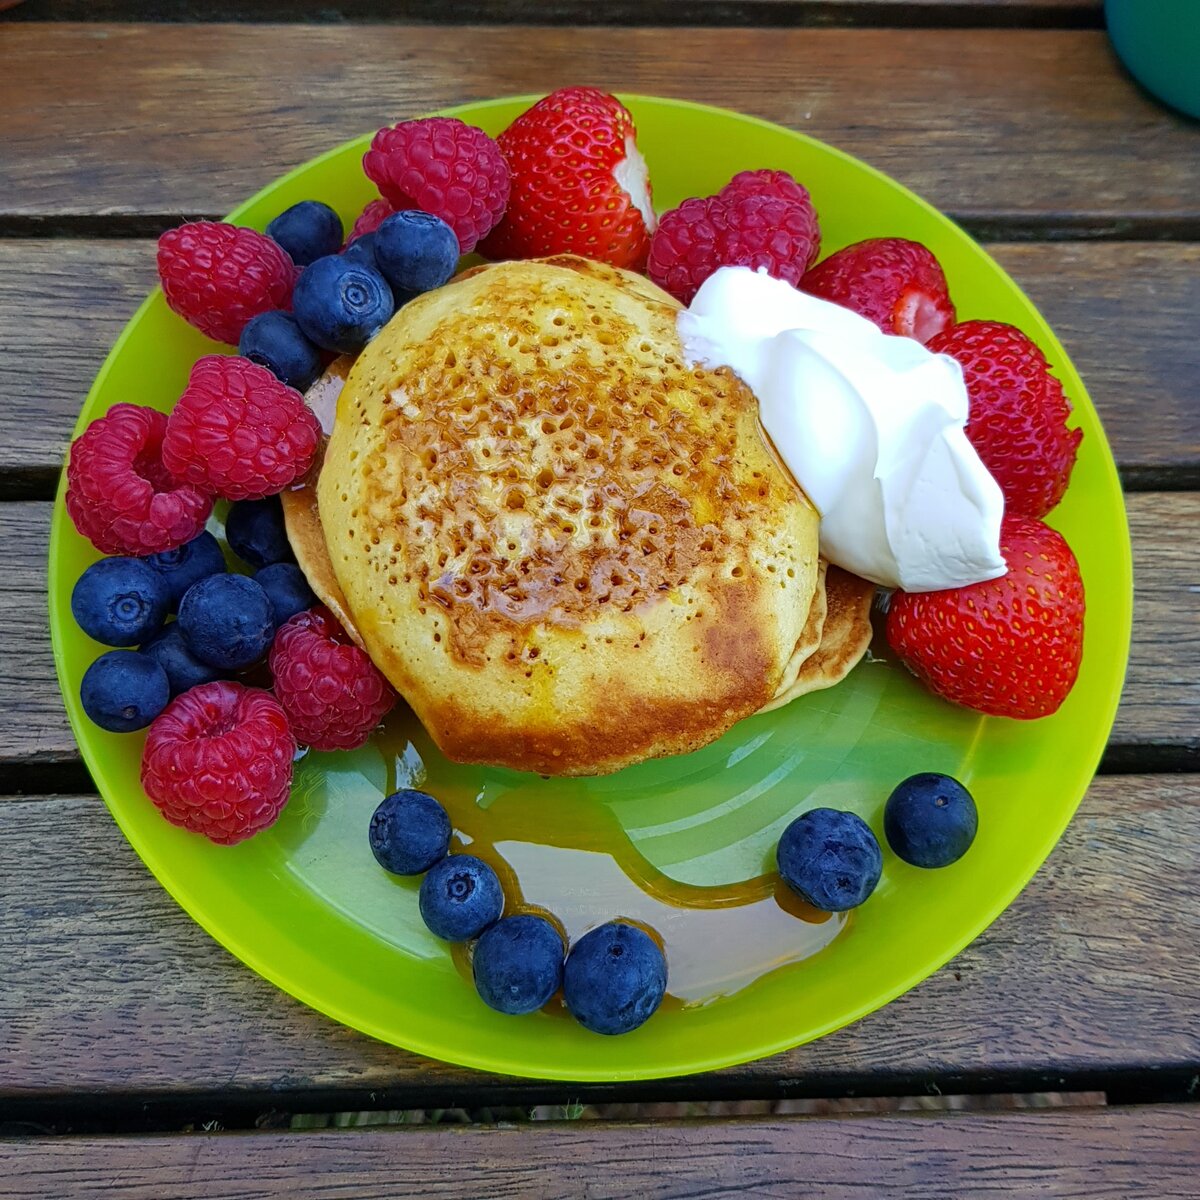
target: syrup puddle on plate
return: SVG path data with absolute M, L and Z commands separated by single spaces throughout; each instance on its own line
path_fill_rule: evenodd
M 400 787 L 422 787 L 446 806 L 456 831 L 454 849 L 475 853 L 492 864 L 505 884 L 508 912 L 535 910 L 552 917 L 572 940 L 606 921 L 624 917 L 652 931 L 667 950 L 670 1006 L 698 1005 L 743 991 L 762 978 L 811 958 L 844 934 L 852 937 L 854 917 L 822 914 L 798 901 L 774 873 L 773 850 L 789 821 L 815 805 L 850 809 L 878 828 L 883 800 L 898 779 L 922 770 L 942 771 L 970 782 L 970 755 L 985 719 L 939 701 L 886 657 L 867 661 L 836 687 L 801 698 L 781 711 L 750 718 L 721 740 L 690 755 L 647 762 L 606 777 L 549 779 L 519 772 L 447 762 L 407 706 L 398 706 L 379 733 L 358 751 L 306 755 L 298 764 L 292 797 L 276 825 L 264 836 L 278 846 L 281 868 L 333 910 L 405 959 L 470 976 L 468 951 L 435 939 L 417 916 L 418 879 L 392 876 L 378 866 L 368 847 L 368 821 L 383 796 Z
M 447 809 L 455 831 L 451 850 L 475 854 L 495 868 L 506 890 L 506 913 L 537 912 L 554 920 L 571 944 L 591 928 L 620 917 L 646 928 L 663 947 L 668 965 L 668 996 L 678 1005 L 698 1005 L 741 990 L 769 972 L 809 957 L 832 942 L 846 925 L 846 914 L 826 914 L 802 902 L 773 873 L 715 888 L 677 882 L 658 870 L 638 851 L 607 804 L 594 797 L 580 797 L 567 780 L 557 796 L 556 780 L 505 772 L 517 783 L 493 798 L 484 789 L 432 776 L 419 746 L 428 739 L 411 713 L 394 714 L 375 741 L 387 765 L 386 791 L 407 787 L 428 789 Z M 452 948 L 457 969 L 470 979 L 470 947 Z

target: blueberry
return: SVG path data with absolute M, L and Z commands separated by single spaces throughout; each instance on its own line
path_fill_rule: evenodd
M 374 232 L 360 236 L 341 252 L 341 257 L 346 261 L 371 268 L 378 271 L 378 265 L 374 250 Z
M 777 849 L 778 868 L 785 882 L 806 901 L 822 911 L 833 912 L 849 910 L 865 901 L 878 884 L 882 869 L 882 855 L 877 839 L 864 821 L 853 813 L 818 807 L 800 816 L 785 829 Z
M 533 1012 L 543 1007 L 560 987 L 563 970 L 564 947 L 559 931 L 545 918 L 530 913 L 504 918 L 485 931 L 475 946 L 472 962 L 473 975 L 477 991 L 484 1003 L 502 1013 L 517 1015 Z
M 264 499 L 239 501 L 231 505 L 225 523 L 225 535 L 230 548 L 237 556 L 255 568 L 260 568 L 279 562 L 293 562 L 294 557 L 286 531 L 281 504 L 276 495 Z
M 448 224 L 436 216 L 419 210 L 405 210 L 387 217 L 375 231 L 373 248 L 379 270 L 395 292 L 416 294 L 431 290 L 446 283 L 454 273 L 459 255 L 459 244 L 456 236 Z
M 150 637 L 162 627 L 170 606 L 170 589 L 161 576 L 143 560 L 130 557 L 112 557 L 99 560 L 88 567 L 75 584 L 71 598 L 72 612 L 77 623 L 93 639 L 109 646 L 132 646 Z
M 316 597 L 299 567 L 292 563 L 280 562 L 261 568 L 253 577 L 265 591 L 271 604 L 273 616 L 276 627 L 280 626 L 293 616 L 313 606 L 316 602 Z
M 317 259 L 337 252 L 343 240 L 344 232 L 341 219 L 331 207 L 321 201 L 305 200 L 290 207 L 273 219 L 266 228 L 266 234 L 287 252 L 297 266 L 307 266 Z
M 356 353 L 379 332 L 391 317 L 395 307 L 393 295 L 385 279 L 378 271 L 338 256 L 329 256 L 318 260 L 304 270 L 296 284 L 293 296 L 293 314 L 304 333 L 320 347 L 342 353 Z
M 936 868 L 950 865 L 963 856 L 972 844 L 978 828 L 978 817 L 975 803 L 967 788 L 951 777 L 936 773 L 920 773 L 905 779 L 891 793 L 884 810 L 884 832 L 891 849 L 905 862 L 921 868 Z
M 447 856 L 452 829 L 450 819 L 441 804 L 427 793 L 411 789 L 403 789 L 388 796 L 379 804 L 371 819 L 369 833 L 371 849 L 380 865 L 390 872 L 401 875 L 414 875 L 424 873 Z
M 226 564 L 217 539 L 206 530 L 181 546 L 149 556 L 144 560 L 165 579 L 170 593 L 170 611 L 176 611 L 183 595 L 191 585 L 208 575 L 226 571 Z
M 221 672 L 196 658 L 187 647 L 177 622 L 170 623 L 158 634 L 140 647 L 140 653 L 156 661 L 165 670 L 172 698 L 195 686 L 221 678 Z
M 210 576 L 196 583 L 185 595 L 181 603 L 177 622 L 186 645 L 193 655 L 208 665 L 227 670 L 243 668 L 257 662 L 269 647 L 275 629 L 270 602 L 264 590 L 253 578 L 227 573 Z
M 268 311 L 252 318 L 244 327 L 238 343 L 238 354 L 267 368 L 283 383 L 302 392 L 307 391 L 322 372 L 322 359 L 319 351 L 303 332 L 291 314 L 280 311 Z
M 571 949 L 566 960 L 563 977 L 563 995 L 567 1008 L 584 1027 L 596 1033 L 615 1035 L 628 1032 L 642 1025 L 658 1009 L 666 989 L 667 965 L 661 949 L 644 930 L 617 920 L 586 933 Z
M 129 732 L 143 728 L 163 711 L 170 699 L 170 689 L 166 673 L 157 662 L 135 651 L 115 650 L 103 654 L 92 663 L 83 676 L 80 693 L 82 705 L 89 718 L 100 727 L 113 732 Z
M 477 936 L 501 917 L 504 901 L 502 887 L 494 870 L 482 860 L 470 855 L 450 855 L 434 865 L 424 877 L 419 890 L 419 909 L 426 926 L 437 936 L 448 941 L 465 941 Z

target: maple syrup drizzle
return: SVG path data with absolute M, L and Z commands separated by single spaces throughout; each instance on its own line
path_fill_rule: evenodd
M 533 912 L 551 919 L 570 945 L 589 929 L 618 917 L 645 928 L 662 946 L 668 962 L 668 1007 L 701 1004 L 738 991 L 776 969 L 809 957 L 828 945 L 846 925 L 846 914 L 825 914 L 802 901 L 773 873 L 727 885 L 706 887 L 676 881 L 650 863 L 624 831 L 610 807 L 597 798 L 579 796 L 563 781 L 562 795 L 555 796 L 555 780 L 504 772 L 511 785 L 489 797 L 487 784 L 467 786 L 455 771 L 438 771 L 438 755 L 420 752 L 429 741 L 413 713 L 403 708 L 394 713 L 377 740 L 388 768 L 387 790 L 413 786 L 430 792 L 446 807 L 454 829 L 452 851 L 474 854 L 494 867 L 505 889 L 506 913 Z M 470 981 L 470 946 L 453 947 L 457 969 Z

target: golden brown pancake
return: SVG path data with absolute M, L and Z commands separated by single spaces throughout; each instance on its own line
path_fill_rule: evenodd
M 688 368 L 674 326 L 679 304 L 641 277 L 571 256 L 479 268 L 405 306 L 358 358 L 343 391 L 318 484 L 319 514 L 334 576 L 364 645 L 449 757 L 552 774 L 592 774 L 705 745 L 774 698 L 805 631 L 817 580 L 817 514 L 778 461 L 759 429 L 755 396 L 729 372 Z
M 847 676 L 867 652 L 872 636 L 870 612 L 876 588 L 872 583 L 830 563 L 824 577 L 824 587 L 826 612 L 819 647 L 800 664 L 793 682 L 778 693 L 761 711 L 774 710 L 805 694 L 834 686 Z

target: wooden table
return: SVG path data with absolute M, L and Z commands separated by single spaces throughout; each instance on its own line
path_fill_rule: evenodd
M 0 1197 L 268 1197 L 775 1195 L 970 1197 L 1017 1191 L 1061 1196 L 1200 1195 L 1200 853 L 1200 336 L 1200 127 L 1153 104 L 1117 67 L 1102 31 L 1098 0 L 552 0 L 340 4 L 326 0 L 171 0 L 148 7 L 121 0 L 29 0 L 0 19 L 0 404 L 7 418 L 0 456 Z M 153 236 L 186 216 L 217 215 L 299 161 L 365 129 L 453 102 L 582 82 L 725 104 L 818 136 L 882 168 L 964 223 L 1029 292 L 1068 346 L 1101 412 L 1127 485 L 1137 576 L 1133 653 L 1125 693 L 1100 774 L 1059 847 L 1011 909 L 957 959 L 914 991 L 853 1027 L 782 1056 L 703 1077 L 634 1085 L 584 1086 L 493 1077 L 423 1060 L 338 1027 L 267 984 L 213 943 L 150 877 L 95 796 L 61 709 L 45 623 L 45 556 L 51 497 L 68 435 L 90 381 L 119 330 L 155 279 Z M 851 1117 L 786 1115 L 786 1103 L 755 1117 L 625 1121 L 489 1122 L 505 1106 L 578 1103 L 780 1101 L 1027 1093 L 1090 1094 L 1091 1104 L 1000 1112 L 986 1106 Z M 481 1123 L 463 1127 L 296 1131 L 292 1113 L 464 1107 Z M 168 23 L 136 24 L 137 10 L 153 7 Z M 350 15 L 412 23 L 345 24 Z

